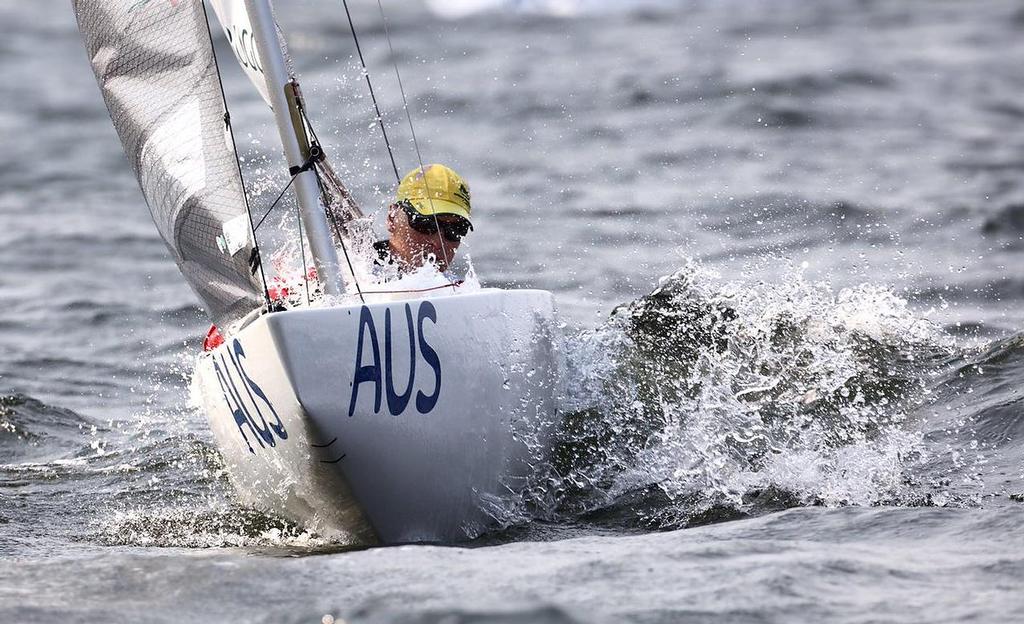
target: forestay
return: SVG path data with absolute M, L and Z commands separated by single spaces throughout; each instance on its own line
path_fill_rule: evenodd
M 261 305 L 261 289 L 250 268 L 254 242 L 202 0 L 72 0 L 87 52 L 114 125 L 159 230 L 185 278 L 202 301 L 214 323 L 224 326 Z

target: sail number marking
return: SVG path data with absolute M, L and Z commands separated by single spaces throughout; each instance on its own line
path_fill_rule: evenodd
M 229 348 L 222 349 L 213 359 L 215 371 L 223 393 L 224 398 L 244 441 L 252 455 L 256 452 L 246 433 L 247 428 L 261 448 L 276 446 L 276 439 L 285 440 L 289 437 L 285 426 L 273 405 L 264 391 L 246 372 L 243 364 L 245 353 L 239 339 L 234 339 Z
M 437 310 L 428 300 L 420 303 L 415 313 L 411 304 L 404 304 L 404 312 L 393 315 L 390 308 L 385 309 L 383 331 L 383 349 L 380 341 L 376 322 L 369 308 L 364 305 L 360 311 L 354 374 L 348 413 L 350 417 L 355 414 L 360 388 L 367 383 L 373 387 L 374 414 L 379 414 L 384 404 L 392 415 L 402 414 L 411 402 L 420 414 L 430 414 L 439 400 L 442 384 L 442 369 L 439 355 L 428 341 L 423 329 L 426 323 L 437 324 Z M 281 418 L 266 393 L 245 370 L 245 351 L 239 339 L 235 339 L 213 356 L 214 369 L 228 409 L 250 453 L 257 453 L 252 440 L 261 448 L 275 447 L 278 440 L 287 440 L 288 434 Z M 403 387 L 399 389 L 395 377 L 395 356 L 405 352 L 400 336 L 407 338 L 409 370 L 407 379 L 399 380 Z M 432 373 L 428 381 L 417 384 L 416 368 L 421 360 Z M 393 326 L 405 324 L 405 331 L 393 331 Z
M 412 305 L 404 304 L 404 323 L 399 319 L 393 319 L 391 308 L 385 308 L 384 328 L 383 361 L 376 323 L 370 309 L 363 305 L 360 311 L 354 374 L 351 384 L 352 388 L 348 412 L 349 417 L 354 416 L 360 389 L 365 384 L 372 385 L 374 404 L 374 414 L 379 414 L 385 397 L 388 411 L 393 415 L 402 414 L 412 399 L 415 390 L 415 407 L 419 413 L 426 414 L 432 411 L 438 402 L 442 385 L 442 371 L 440 359 L 434 348 L 430 345 L 424 332 L 425 321 L 437 324 L 436 308 L 428 301 L 423 301 L 419 305 L 414 318 Z M 403 386 L 400 392 L 397 386 L 394 373 L 395 350 L 405 352 L 398 343 L 397 336 L 407 336 L 409 370 L 407 379 L 401 380 Z M 424 384 L 416 385 L 417 362 L 421 359 L 432 372 L 432 380 Z M 406 329 L 393 332 L 393 325 L 405 324 Z

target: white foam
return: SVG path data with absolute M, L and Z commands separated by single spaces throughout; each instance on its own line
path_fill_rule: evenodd
M 691 262 L 659 287 L 680 289 L 658 312 L 672 318 L 686 305 L 729 308 L 737 318 L 724 324 L 727 347 L 720 350 L 716 344 L 694 344 L 680 366 L 675 361 L 635 363 L 642 356 L 626 313 L 599 328 L 568 339 L 569 394 L 562 408 L 568 413 L 596 407 L 614 439 L 647 426 L 652 433 L 629 448 L 605 448 L 609 466 L 588 467 L 589 475 L 562 475 L 575 482 L 596 481 L 594 471 L 611 470 L 616 476 L 605 494 L 612 499 L 634 489 L 656 484 L 671 498 L 744 505 L 744 494 L 771 485 L 810 501 L 828 505 L 867 505 L 903 496 L 908 465 L 926 459 L 922 436 L 906 419 L 907 404 L 915 404 L 897 385 L 889 390 L 890 375 L 925 375 L 894 368 L 901 361 L 913 361 L 916 350 L 952 348 L 952 340 L 936 326 L 914 313 L 905 301 L 884 288 L 866 283 L 834 294 L 827 283 L 809 283 L 798 270 L 777 283 L 724 283 Z M 663 419 L 662 426 L 650 425 L 651 414 Z M 906 379 L 911 388 L 921 380 Z

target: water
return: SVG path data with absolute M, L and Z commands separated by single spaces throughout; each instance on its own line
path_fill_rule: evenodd
M 519 504 L 500 511 L 507 528 L 461 547 L 409 546 L 352 552 L 234 502 L 203 415 L 188 406 L 187 380 L 207 322 L 155 234 L 98 95 L 67 5 L 11 2 L 0 7 L 0 130 L 0 337 L 0 621 L 320 621 L 326 613 L 352 622 L 1017 621 L 1023 611 L 1024 431 L 1020 380 L 1024 371 L 1024 286 L 1019 273 L 1024 237 L 1024 108 L 1021 103 L 1024 12 L 1013 2 L 646 2 L 634 4 L 583 2 L 440 2 L 445 19 L 418 6 L 389 7 L 390 26 L 426 159 L 451 163 L 470 180 L 479 217 L 468 249 L 484 284 L 551 289 L 564 317 L 570 389 L 551 467 Z M 280 17 L 323 139 L 364 206 L 381 206 L 392 182 L 338 5 L 309 0 Z M 264 108 L 233 67 L 224 76 L 249 175 L 265 203 L 282 181 Z M 415 165 L 374 3 L 355 3 L 354 12 L 403 170 Z

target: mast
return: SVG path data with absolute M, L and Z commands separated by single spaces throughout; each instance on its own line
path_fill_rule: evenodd
M 269 0 L 244 0 L 254 32 L 254 36 L 278 130 L 289 168 L 303 166 L 304 159 L 299 137 L 304 138 L 304 130 L 293 122 L 285 89 L 289 88 L 289 77 Z M 318 276 L 323 286 L 325 294 L 339 295 L 344 293 L 339 262 L 322 205 L 319 199 L 320 194 L 315 172 L 310 169 L 297 174 L 293 182 L 302 218 L 302 224 L 310 246 Z

